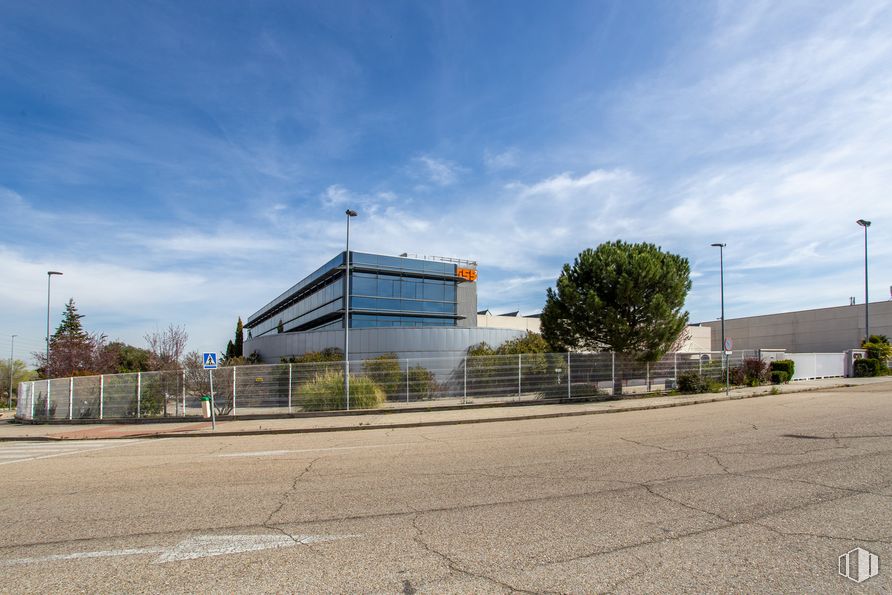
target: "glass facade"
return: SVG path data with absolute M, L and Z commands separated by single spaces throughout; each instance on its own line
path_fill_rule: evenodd
M 284 309 L 279 311 L 273 316 L 252 327 L 252 336 L 259 336 L 277 332 L 278 323 L 281 319 L 285 330 L 297 330 L 308 325 L 313 326 L 313 321 L 337 316 L 339 321 L 342 320 L 343 300 L 343 277 L 332 280 L 320 288 L 310 292 L 305 296 Z
M 351 279 L 350 288 L 351 328 L 396 327 L 455 326 L 457 318 L 457 283 L 461 281 L 456 275 L 456 265 L 445 262 L 351 252 Z M 340 254 L 249 318 L 248 327 L 254 337 L 277 333 L 280 320 L 285 331 L 301 331 L 343 328 L 344 306 L 344 255 Z

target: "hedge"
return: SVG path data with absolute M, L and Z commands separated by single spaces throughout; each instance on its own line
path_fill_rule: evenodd
M 795 375 L 795 361 L 786 359 L 788 360 L 775 360 L 770 363 L 770 371 L 785 372 L 787 375 L 787 380 L 791 380 Z
M 789 381 L 789 376 L 787 372 L 778 370 L 774 370 L 770 372 L 770 380 L 772 384 L 781 384 L 785 383 Z

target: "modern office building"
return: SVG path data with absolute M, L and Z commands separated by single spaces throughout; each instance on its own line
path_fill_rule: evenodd
M 433 357 L 464 354 L 468 347 L 484 341 L 494 346 L 526 333 L 520 330 L 477 327 L 477 265 L 474 261 L 437 257 L 386 256 L 351 251 L 349 295 L 350 359 L 357 360 L 391 352 L 407 357 Z M 245 353 L 257 352 L 264 362 L 277 362 L 282 358 L 330 348 L 343 349 L 347 291 L 345 253 L 341 253 L 284 292 L 248 318 Z

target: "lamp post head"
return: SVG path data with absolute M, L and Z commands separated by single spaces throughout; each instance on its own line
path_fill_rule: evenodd
M 722 248 L 727 246 L 726 245 L 725 243 L 712 243 L 711 246 L 714 247 L 718 247 Z
M 355 211 L 350 209 L 347 209 L 346 212 L 345 212 L 348 217 L 355 217 L 359 214 Z
M 62 272 L 54 271 L 49 271 L 47 272 L 48 276 L 57 275 L 63 275 L 63 273 Z
M 865 227 L 865 228 L 870 226 L 872 221 L 868 221 L 863 219 L 860 219 L 855 222 L 860 226 Z

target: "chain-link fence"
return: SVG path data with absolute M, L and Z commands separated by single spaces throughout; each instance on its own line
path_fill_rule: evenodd
M 615 353 L 556 353 L 423 359 L 400 359 L 386 356 L 349 363 L 349 393 L 345 384 L 345 362 L 262 365 L 118 374 L 21 382 L 16 416 L 21 419 L 48 421 L 194 417 L 201 415 L 201 396 L 212 395 L 217 416 L 282 414 L 345 409 L 398 408 L 429 402 L 460 405 L 489 400 L 534 400 L 614 397 L 675 390 L 679 377 L 688 373 L 720 382 L 725 370 L 720 352 L 681 352 L 668 354 L 657 362 L 645 363 Z M 737 351 L 728 356 L 727 367 L 733 368 L 755 353 Z

